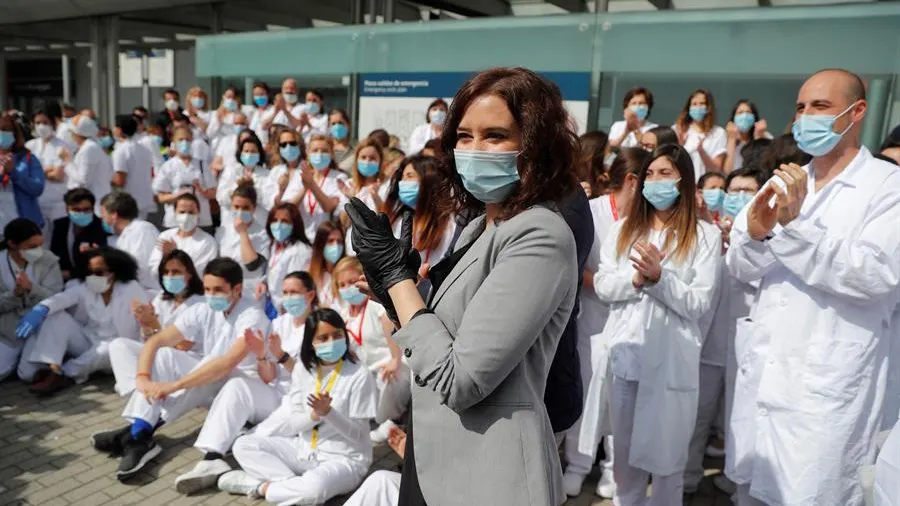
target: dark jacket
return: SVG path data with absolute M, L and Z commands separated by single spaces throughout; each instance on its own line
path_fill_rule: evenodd
M 80 249 L 81 244 L 106 246 L 108 236 L 102 227 L 101 219 L 95 216 L 93 221 L 86 227 L 80 230 L 76 230 L 72 250 L 68 252 L 68 235 L 71 224 L 69 217 L 64 217 L 54 221 L 50 249 L 59 259 L 61 271 L 68 271 L 70 274 L 68 279 L 79 277 L 87 270 L 87 259 Z
M 170 136 L 169 127 L 173 122 L 173 118 L 176 113 L 172 113 L 165 109 L 156 114 L 154 124 L 162 129 L 162 140 L 163 138 L 162 146 L 168 146 L 170 142 Z
M 568 323 L 560 340 L 548 374 L 544 400 L 554 433 L 558 433 L 568 429 L 580 418 L 583 408 L 583 390 L 586 386 L 581 382 L 580 363 L 577 348 L 577 319 L 580 307 L 580 299 L 576 297 L 576 302 Z M 594 229 L 589 202 L 583 191 L 579 188 L 574 194 L 559 204 L 559 211 L 574 234 L 579 277 L 578 281 L 579 295 L 586 261 L 592 246 L 594 237 Z

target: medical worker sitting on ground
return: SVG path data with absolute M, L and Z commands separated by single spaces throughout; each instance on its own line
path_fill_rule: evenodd
M 156 247 L 159 231 L 153 224 L 139 218 L 139 207 L 133 196 L 124 192 L 116 191 L 103 197 L 101 204 L 101 216 L 103 228 L 115 236 L 111 241 L 113 246 L 131 255 L 136 261 L 139 269 L 138 278 L 141 285 L 148 291 L 155 292 L 159 290 L 155 269 L 151 268 L 149 260 Z
M 244 336 L 249 331 L 266 333 L 269 321 L 255 303 L 241 296 L 243 279 L 240 265 L 228 258 L 217 258 L 206 267 L 203 280 L 206 304 L 195 304 L 183 311 L 172 324 L 150 338 L 136 355 L 130 357 L 130 363 L 136 363 L 136 388 L 124 409 L 123 416 L 131 424 L 123 428 L 96 433 L 91 436 L 92 445 L 99 451 L 123 456 L 116 476 L 123 481 L 134 476 L 162 451 L 153 440 L 154 431 L 166 422 L 171 422 L 194 408 L 213 402 L 209 417 L 195 444 L 206 453 L 206 461 L 176 481 L 176 488 L 184 493 L 201 489 L 230 468 L 222 458 L 243 425 L 264 407 L 270 388 L 259 379 L 257 364 Z M 239 404 L 253 398 L 253 405 Z
M 340 315 L 332 309 L 318 309 L 307 318 L 300 356 L 302 367 L 294 367 L 290 394 L 292 431 L 289 435 L 265 436 L 249 435 L 239 438 L 234 445 L 234 455 L 243 470 L 230 472 L 219 479 L 219 490 L 266 500 L 278 504 L 322 504 L 337 495 L 351 492 L 361 483 L 372 461 L 372 447 L 368 437 L 368 421 L 376 415 L 375 385 L 366 367 L 355 359 L 349 347 L 350 336 Z
M 823 506 L 861 505 L 863 501 L 858 469 L 875 461 L 874 435 L 880 430 L 889 352 L 890 318 L 896 306 L 900 270 L 900 173 L 895 165 L 875 159 L 859 138 L 867 108 L 865 85 L 857 75 L 841 69 L 827 69 L 812 75 L 799 89 L 793 133 L 800 149 L 814 157 L 807 167 L 784 163 L 734 222 L 726 258 L 730 272 L 741 281 L 762 283 L 751 316 L 738 322 L 735 344 L 738 373 L 735 403 L 729 429 L 748 444 L 729 477 L 737 483 L 740 506 L 796 504 Z M 752 392 L 741 400 L 736 396 L 744 387 Z M 739 408 L 748 415 L 739 417 Z
M 42 247 L 44 240 L 39 227 L 32 221 L 22 218 L 16 218 L 8 223 L 4 229 L 6 248 L 0 252 L 0 382 L 16 370 L 24 343 L 21 339 L 17 339 L 15 330 L 21 318 L 41 301 L 62 290 L 63 284 L 62 276 L 57 258 Z
M 638 192 L 627 218 L 614 224 L 601 247 L 600 264 L 594 277 L 594 287 L 600 300 L 610 304 L 610 315 L 604 328 L 602 339 L 608 347 L 608 353 L 595 353 L 593 375 L 588 395 L 588 406 L 605 411 L 608 397 L 615 448 L 614 470 L 620 506 L 674 506 L 682 504 L 683 473 L 696 415 L 700 353 L 703 337 L 698 322 L 710 309 L 719 277 L 720 232 L 697 219 L 693 165 L 687 150 L 679 145 L 666 145 L 658 147 L 644 163 L 639 177 Z M 593 456 L 596 427 L 583 424 L 579 451 Z M 647 484 L 650 473 L 653 477 L 652 496 L 647 500 Z
M 89 190 L 82 188 L 76 188 L 65 192 L 64 200 L 68 215 L 55 221 L 53 225 L 50 249 L 58 258 L 64 281 L 68 282 L 71 279 L 83 279 L 87 266 L 86 252 L 107 245 L 108 234 L 103 230 L 101 217 L 94 215 L 95 197 Z
M 88 269 L 83 282 L 69 283 L 64 291 L 45 299 L 23 317 L 16 331 L 17 337 L 28 338 L 18 370 L 21 380 L 34 383 L 29 390 L 38 394 L 50 394 L 70 385 L 86 381 L 91 373 L 102 370 L 111 371 L 109 344 L 116 337 L 140 340 L 140 328 L 131 313 L 131 303 L 136 300 L 145 303 L 150 299 L 137 281 L 137 266 L 133 258 L 125 252 L 112 248 L 102 248 L 88 253 Z M 74 314 L 86 316 L 86 322 L 77 321 L 67 310 L 74 309 Z
M 219 247 L 214 237 L 199 227 L 200 202 L 194 194 L 180 194 L 174 201 L 175 211 L 175 219 L 178 225 L 159 234 L 156 245 L 149 257 L 148 266 L 152 272 L 156 272 L 162 259 L 176 249 L 181 250 L 187 254 L 199 272 L 203 272 L 207 264 L 218 257 Z
M 282 312 L 283 289 L 282 283 L 286 274 L 297 271 L 308 271 L 312 255 L 312 248 L 306 236 L 301 216 L 297 206 L 287 203 L 281 203 L 269 214 L 267 228 L 271 244 L 271 249 L 265 253 L 268 257 L 268 267 L 265 281 L 256 286 L 256 298 L 260 299 L 267 294 L 271 298 L 272 306 L 278 313 Z

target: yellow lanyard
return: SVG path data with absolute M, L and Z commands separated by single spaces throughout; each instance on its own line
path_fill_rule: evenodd
M 324 393 L 330 394 L 342 369 L 343 363 L 343 359 L 341 359 L 330 375 L 326 384 Z M 315 387 L 315 394 L 323 393 L 320 391 L 322 383 L 322 372 L 321 367 L 317 367 L 317 371 Z M 318 425 L 313 429 L 311 443 L 311 447 L 314 451 L 317 447 L 318 441 Z

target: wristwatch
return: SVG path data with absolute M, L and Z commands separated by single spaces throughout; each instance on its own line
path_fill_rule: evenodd
M 278 360 L 278 364 L 285 364 L 289 359 L 290 361 L 290 357 L 289 353 L 285 352 L 284 352 L 280 359 Z

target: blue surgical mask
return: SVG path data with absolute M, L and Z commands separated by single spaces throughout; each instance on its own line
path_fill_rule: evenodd
M 330 132 L 333 138 L 338 139 L 342 139 L 346 138 L 349 132 L 347 126 L 342 123 L 336 123 L 330 126 Z
M 240 219 L 243 223 L 248 223 L 252 222 L 253 216 L 252 212 L 248 211 L 236 211 L 235 216 Z
M 94 213 L 69 212 L 68 215 L 71 222 L 77 226 L 82 227 L 86 227 L 93 221 L 94 217 Z
M 699 122 L 703 121 L 707 115 L 708 111 L 706 106 L 694 106 L 689 108 L 689 114 L 690 118 L 694 121 Z
M 357 160 L 357 169 L 360 175 L 364 177 L 371 177 L 377 175 L 379 171 L 379 166 L 378 162 L 374 161 L 366 160 Z
M 187 286 L 185 278 L 181 276 L 164 276 L 162 282 L 163 287 L 165 291 L 171 294 L 176 295 L 180 294 L 184 292 Z
M 677 185 L 680 180 L 674 179 L 673 180 L 651 181 L 645 181 L 642 194 L 654 208 L 661 211 L 669 209 L 679 197 L 680 193 Z
M 192 142 L 188 140 L 183 139 L 178 141 L 174 143 L 175 151 L 180 155 L 186 156 L 190 156 L 192 152 Z
M 242 124 L 235 124 L 233 125 L 232 126 L 232 131 L 234 135 L 238 135 L 242 132 L 247 128 L 246 125 Z
M 249 167 L 254 167 L 259 164 L 260 157 L 260 153 L 248 152 L 242 152 L 240 156 L 240 160 L 243 165 Z
M 843 131 L 839 133 L 833 132 L 833 126 L 837 119 L 852 109 L 856 104 L 854 103 L 838 115 L 819 115 L 803 114 L 795 121 L 792 127 L 793 136 L 802 151 L 814 157 L 824 156 L 834 149 L 843 136 L 853 126 L 853 122 Z
M 191 101 L 192 106 L 198 109 L 202 109 L 205 105 L 205 100 L 201 97 L 193 97 L 192 96 Z
M 105 149 L 108 149 L 113 146 L 115 142 L 113 138 L 111 136 L 107 135 L 100 138 L 99 141 L 100 146 Z
M 300 156 L 301 152 L 299 146 L 287 145 L 288 146 L 281 147 L 279 151 L 281 158 L 287 162 L 293 162 L 297 160 Z
M 313 115 L 318 115 L 321 110 L 321 107 L 318 102 L 312 101 L 306 101 L 306 110 L 308 114 Z
M 291 296 L 287 296 L 282 300 L 282 304 L 287 312 L 292 316 L 301 316 L 307 311 L 308 304 L 305 296 L 301 295 L 293 295 Z
M 649 109 L 648 105 L 633 105 L 628 107 L 636 116 L 640 121 L 644 121 L 649 113 Z
M 419 181 L 400 181 L 398 185 L 398 196 L 400 201 L 408 207 L 415 209 L 420 186 Z
M 746 113 L 740 113 L 735 115 L 733 121 L 735 125 L 736 125 L 740 132 L 745 133 L 749 131 L 752 128 L 756 121 L 754 114 L 745 112 Z
M 446 119 L 447 112 L 442 109 L 434 109 L 429 114 L 430 122 L 438 126 L 442 126 Z
M 744 207 L 751 202 L 754 196 L 751 192 L 740 192 L 738 193 L 729 193 L 725 195 L 723 203 L 723 210 L 725 215 L 733 217 L 737 216 Z
M 358 305 L 363 303 L 366 299 L 366 295 L 361 292 L 358 287 L 352 285 L 346 287 L 339 290 L 340 297 L 345 301 L 351 305 Z
M 161 136 L 157 135 L 151 135 L 150 138 L 153 143 L 157 146 L 157 148 L 161 146 L 163 140 Z
M 726 193 L 721 189 L 704 189 L 702 192 L 702 197 L 708 209 L 715 211 L 720 210 Z
M 230 111 L 234 111 L 237 107 L 237 104 L 235 100 L 231 98 L 225 98 L 223 101 L 223 106 L 226 110 Z
M 230 302 L 228 297 L 223 295 L 206 295 L 205 298 L 208 305 L 213 311 L 219 312 L 223 312 L 229 308 Z
M 263 107 L 267 105 L 269 100 L 267 96 L 254 96 L 253 98 L 254 104 L 258 106 L 259 107 Z
M 310 153 L 309 158 L 309 162 L 315 169 L 320 171 L 325 169 L 330 166 L 331 160 L 331 155 L 328 153 Z
M 495 203 L 502 202 L 512 193 L 520 179 L 517 167 L 518 152 L 496 152 L 459 150 L 455 149 L 454 154 L 456 168 L 466 190 L 478 200 L 485 203 Z
M 288 239 L 291 235 L 293 231 L 293 225 L 288 223 L 274 222 L 270 225 L 270 230 L 275 240 L 279 242 L 283 242 Z
M 313 345 L 317 357 L 324 362 L 331 363 L 339 360 L 347 353 L 347 346 L 346 339 L 339 339 Z
M 102 221 L 102 228 L 106 233 L 111 235 L 115 235 L 115 233 L 114 229 L 111 225 L 104 221 Z
M 15 136 L 14 132 L 10 131 L 0 131 L 0 149 L 7 150 L 15 143 Z
M 323 254 L 325 260 L 330 264 L 335 264 L 341 257 L 343 253 L 343 246 L 340 244 L 329 244 L 324 247 Z

